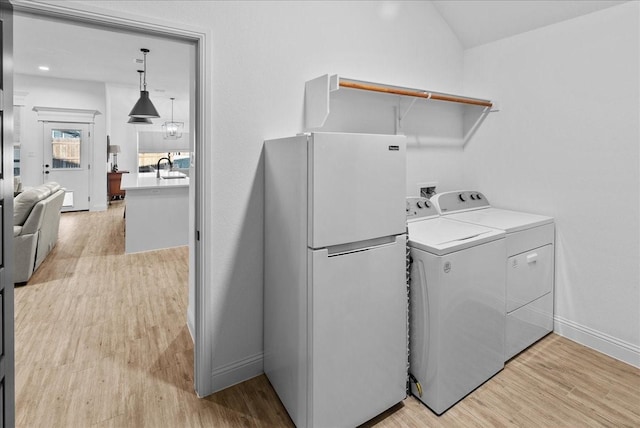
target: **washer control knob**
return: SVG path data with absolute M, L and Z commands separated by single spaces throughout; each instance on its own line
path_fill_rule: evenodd
M 429 202 L 425 201 L 424 204 L 425 208 L 430 208 L 431 206 Z
M 475 198 L 477 197 L 473 194 L 470 194 L 470 198 L 473 200 L 477 199 Z
M 482 198 L 481 194 L 477 193 L 479 194 L 476 194 L 476 198 L 477 200 L 481 200 Z
M 417 207 L 421 209 L 422 207 L 423 209 L 423 205 L 422 201 L 418 201 L 417 203 Z
M 458 196 L 459 200 L 463 202 L 467 201 L 466 200 L 466 199 L 463 193 L 460 193 Z

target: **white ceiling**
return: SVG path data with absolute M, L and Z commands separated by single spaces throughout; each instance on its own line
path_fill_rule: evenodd
M 14 17 L 14 71 L 20 74 L 37 75 L 129 85 L 134 88 L 139 88 L 139 70 L 144 67 L 134 61 L 142 58 L 141 47 L 151 50 L 147 55 L 147 88 L 152 96 L 182 97 L 188 94 L 191 65 L 195 48 L 186 42 L 119 31 L 114 31 L 34 17 L 16 13 Z M 45 73 L 37 68 L 41 65 L 47 65 L 51 69 Z
M 194 47 L 184 42 L 133 33 L 100 29 L 71 23 L 37 18 L 18 13 L 14 18 L 14 61 L 16 73 L 105 82 L 127 85 L 137 89 L 139 82 L 138 70 L 142 65 L 135 63 L 135 59 L 142 59 L 140 48 L 150 49 L 147 59 L 147 88 L 152 96 L 183 97 L 189 93 L 190 66 L 193 62 Z M 432 2 L 457 36 L 464 48 L 469 48 L 620 4 L 626 1 L 602 0 L 577 1 L 567 0 L 447 0 Z M 48 73 L 38 70 L 39 65 L 50 66 Z
M 624 3 L 627 1 L 601 0 L 483 0 L 437 0 L 432 2 L 456 35 L 464 48 L 466 49 L 522 33 Z

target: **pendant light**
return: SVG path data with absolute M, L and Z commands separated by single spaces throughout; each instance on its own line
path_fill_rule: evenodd
M 154 123 L 150 120 L 152 119 L 135 117 L 130 117 L 127 123 L 132 124 L 143 125 L 147 125 L 152 124 Z
M 143 90 L 140 91 L 140 98 L 134 106 L 129 114 L 129 116 L 141 118 L 156 118 L 160 117 L 149 97 L 149 93 L 146 89 L 146 55 L 150 52 L 149 49 L 142 48 L 144 68 L 143 73 Z
M 147 124 L 152 124 L 153 122 L 148 118 L 143 118 L 131 116 L 128 121 L 127 123 L 132 124 L 138 124 L 142 125 Z M 137 70 L 139 74 L 139 78 L 140 84 L 139 82 L 140 91 L 142 91 L 142 74 L 145 72 L 142 70 Z
M 175 122 L 173 118 L 173 110 L 174 102 L 175 98 L 171 98 L 171 122 L 165 122 L 162 126 L 164 133 L 164 139 L 178 139 L 182 137 L 182 133 L 184 125 L 184 122 Z
M 133 116 L 129 117 L 129 121 L 126 123 L 130 123 L 136 125 L 152 125 L 151 119 L 144 117 L 136 117 Z M 142 92 L 142 74 L 145 71 L 139 70 L 138 71 L 140 78 L 140 92 Z

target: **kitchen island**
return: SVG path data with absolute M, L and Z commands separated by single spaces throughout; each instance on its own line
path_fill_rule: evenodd
M 162 176 L 158 179 L 155 173 L 126 174 L 122 176 L 121 188 L 126 191 L 125 230 L 125 253 L 132 253 L 155 250 L 179 246 L 188 245 L 189 205 L 189 177 L 179 172 L 162 172 Z

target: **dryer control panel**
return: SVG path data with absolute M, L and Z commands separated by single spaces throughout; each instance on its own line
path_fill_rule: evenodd
M 439 214 L 444 215 L 456 212 L 466 211 L 490 207 L 489 201 L 487 199 L 481 192 L 475 191 L 451 191 L 449 192 L 445 192 L 434 195 L 431 199 Z
M 438 216 L 438 212 L 436 206 L 429 199 L 422 197 L 406 197 L 406 213 L 407 221 L 420 220 L 430 217 Z

